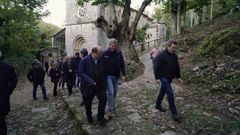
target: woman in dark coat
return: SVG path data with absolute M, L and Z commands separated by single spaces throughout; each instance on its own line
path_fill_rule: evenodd
M 57 96 L 57 88 L 58 84 L 61 74 L 61 72 L 59 68 L 58 69 L 58 64 L 57 63 L 53 63 L 51 68 L 49 72 L 50 78 L 51 76 L 51 81 L 54 85 L 53 94 L 53 96 Z
M 76 79 L 76 71 L 74 63 L 71 62 L 70 58 L 66 56 L 65 59 L 64 63 L 63 64 L 64 79 L 66 80 L 68 89 L 68 95 L 71 96 L 74 83 L 74 82 Z

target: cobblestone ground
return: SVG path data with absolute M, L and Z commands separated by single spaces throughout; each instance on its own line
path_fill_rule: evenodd
M 184 122 L 180 123 L 180 124 L 173 121 L 170 114 L 169 108 L 166 113 L 161 113 L 155 109 L 155 102 L 160 86 L 156 84 L 153 75 L 152 64 L 148 54 L 141 56 L 141 60 L 145 65 L 145 71 L 143 75 L 134 80 L 127 82 L 122 82 L 119 87 L 119 91 L 116 103 L 116 111 L 112 120 L 110 120 L 106 127 L 99 126 L 95 124 L 89 125 L 85 116 L 85 111 L 83 107 L 78 107 L 81 100 L 81 94 L 77 91 L 73 96 L 69 97 L 66 92 L 62 92 L 67 96 L 63 96 L 65 101 L 69 106 L 69 108 L 73 111 L 75 115 L 78 120 L 83 122 L 83 128 L 87 130 L 89 134 L 94 135 L 149 135 L 157 135 L 163 133 L 167 135 L 173 135 L 177 133 L 180 134 L 189 134 L 189 131 L 183 127 L 185 126 Z M 96 121 L 97 104 L 97 100 L 95 97 L 93 108 L 93 115 Z M 173 85 L 176 93 L 182 92 L 183 90 L 181 86 Z M 166 100 L 164 100 L 164 107 L 168 108 L 168 104 Z M 177 102 L 184 99 L 181 97 L 176 97 Z
M 56 98 L 52 97 L 52 85 L 51 85 L 48 77 L 47 76 L 46 84 L 50 101 L 42 101 L 40 88 L 38 92 L 39 101 L 32 101 L 31 93 L 32 91 L 32 87 L 30 83 L 24 79 L 24 81 L 20 81 L 18 86 L 11 98 L 12 110 L 7 118 L 9 135 L 75 135 L 79 134 L 102 135 L 177 135 L 215 134 L 222 135 L 229 134 L 234 135 L 240 133 L 239 128 L 239 112 L 230 106 L 239 104 L 240 95 L 231 95 L 227 94 L 221 95 L 211 95 L 198 93 L 194 93 L 194 90 L 189 90 L 179 84 L 173 83 L 173 86 L 178 112 L 182 115 L 183 119 L 181 123 L 175 122 L 172 120 L 166 97 L 163 102 L 163 107 L 167 108 L 167 112 L 162 113 L 155 109 L 155 105 L 156 97 L 159 91 L 160 86 L 156 84 L 153 76 L 152 63 L 147 53 L 140 58 L 145 65 L 145 71 L 140 77 L 128 82 L 122 82 L 119 86 L 119 91 L 116 102 L 116 111 L 112 120 L 104 127 L 95 124 L 88 124 L 85 114 L 85 110 L 82 106 L 80 108 L 81 96 L 79 89 L 74 89 L 74 94 L 68 97 L 66 89 L 60 90 L 61 96 Z M 93 104 L 93 115 L 96 122 L 97 100 L 95 97 Z M 69 113 L 70 114 L 72 119 L 70 119 Z M 85 130 L 78 130 L 82 128 Z
M 43 101 L 43 100 L 40 88 L 38 88 L 38 100 L 33 102 L 32 97 L 32 86 L 27 80 L 23 79 L 24 81 L 20 80 L 16 89 L 11 97 L 11 107 L 12 109 L 7 118 L 8 130 L 8 135 L 73 135 L 77 134 L 76 129 L 67 112 L 64 106 L 64 102 L 63 102 L 61 97 L 53 97 L 52 94 L 52 84 L 51 86 L 48 76 L 46 82 L 46 86 L 48 93 L 49 97 L 49 101 Z

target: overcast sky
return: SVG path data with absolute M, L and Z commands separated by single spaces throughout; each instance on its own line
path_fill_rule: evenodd
M 43 18 L 44 21 L 50 23 L 54 24 L 60 27 L 64 27 L 64 25 L 66 14 L 66 0 L 48 0 L 48 2 L 45 8 L 45 10 L 49 10 L 51 14 L 47 17 Z M 143 0 L 132 0 L 132 4 L 131 7 L 136 8 L 136 7 L 140 7 Z M 151 6 L 147 7 L 146 12 L 150 13 L 151 14 L 154 8 L 153 8 L 155 4 L 151 4 Z

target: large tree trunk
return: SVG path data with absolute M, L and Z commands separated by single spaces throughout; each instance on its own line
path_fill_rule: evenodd
M 206 6 L 203 6 L 202 9 L 202 14 L 201 21 L 202 23 L 205 22 L 205 16 L 206 10 Z
M 171 13 L 172 23 L 172 36 L 177 34 L 177 15 L 173 13 Z
M 143 1 L 141 6 L 134 19 L 130 26 L 129 25 L 130 17 L 131 13 L 131 9 L 130 4 L 131 6 L 131 0 L 125 0 L 124 3 L 124 7 L 122 15 L 122 19 L 121 22 L 117 22 L 114 20 L 117 20 L 115 16 L 111 19 L 114 21 L 110 22 L 106 21 L 104 17 L 102 16 L 97 19 L 95 23 L 97 27 L 101 27 L 108 37 L 109 38 L 115 38 L 118 40 L 120 48 L 123 50 L 123 54 L 125 58 L 126 62 L 127 72 L 127 77 L 132 78 L 131 76 L 135 77 L 142 73 L 143 65 L 140 61 L 137 52 L 134 47 L 132 43 L 133 43 L 135 37 L 135 33 L 137 28 L 137 25 L 145 9 L 150 3 L 153 0 L 145 0 Z M 113 3 L 110 3 L 114 1 L 113 0 L 109 0 L 110 4 L 111 11 L 114 15 L 115 9 Z
M 179 1 L 177 8 L 177 34 L 181 34 L 181 1 Z
M 191 10 L 190 13 L 190 28 L 193 27 L 194 14 Z
M 211 0 L 211 3 L 210 16 L 211 21 L 213 18 L 213 4 L 214 4 L 213 0 Z

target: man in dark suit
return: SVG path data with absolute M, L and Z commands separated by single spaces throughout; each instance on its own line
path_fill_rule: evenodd
M 175 79 L 179 82 L 183 82 L 181 78 L 180 69 L 177 55 L 175 54 L 176 48 L 176 41 L 172 40 L 170 40 L 167 42 L 167 46 L 165 50 L 160 53 L 157 57 L 155 62 L 154 73 L 156 81 L 159 85 L 161 82 L 161 88 L 157 98 L 156 105 L 156 107 L 159 111 L 164 112 L 166 111 L 161 105 L 163 99 L 166 94 L 167 96 L 168 102 L 171 110 L 173 119 L 177 121 L 180 121 L 181 118 L 177 111 L 174 99 L 173 90 L 171 86 L 171 83 L 173 79 Z
M 0 59 L 0 135 L 7 135 L 7 127 L 6 125 L 5 118 L 10 111 L 10 96 L 12 93 L 17 84 L 17 77 L 15 72 L 12 66 L 9 65 L 5 63 Z
M 48 99 L 46 91 L 45 82 L 44 77 L 45 79 L 45 73 L 41 63 L 37 60 L 36 60 L 31 64 L 33 65 L 32 69 L 30 69 L 27 75 L 28 80 L 32 83 L 33 83 L 33 100 L 37 100 L 37 89 L 39 85 L 41 87 L 44 100 L 47 101 Z
M 99 101 L 98 106 L 98 112 L 97 116 L 98 122 L 100 125 L 104 125 L 108 122 L 107 121 L 104 117 L 107 98 L 106 91 L 106 75 L 103 69 L 103 66 L 102 61 L 100 58 L 102 53 L 102 49 L 99 47 L 93 47 L 92 50 L 91 54 L 83 58 L 84 59 L 80 62 L 79 71 L 79 75 L 81 78 L 81 86 L 84 90 L 83 95 L 84 103 L 86 111 L 87 118 L 89 123 L 93 123 L 94 121 L 93 117 L 92 116 L 92 100 L 96 95 Z

